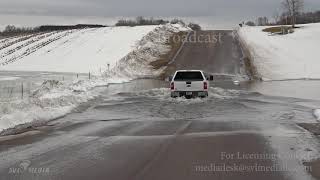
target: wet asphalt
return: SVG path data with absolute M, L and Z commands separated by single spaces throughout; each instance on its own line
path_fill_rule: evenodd
M 296 123 L 302 120 L 313 119 L 310 108 L 305 105 L 316 101 L 282 97 L 269 96 L 247 90 L 247 85 L 234 85 L 232 81 L 236 78 L 245 76 L 241 61 L 242 55 L 241 50 L 231 31 L 203 31 L 197 33 L 206 35 L 223 34 L 220 42 L 216 43 L 191 42 L 187 43 L 174 63 L 177 69 L 199 69 L 216 74 L 216 82 L 211 83 L 210 93 L 208 99 L 198 99 L 170 98 L 168 82 L 151 79 L 143 79 L 124 84 L 112 85 L 103 88 L 103 93 L 96 99 L 80 106 L 72 113 L 62 118 L 49 122 L 46 126 L 38 127 L 22 135 L 9 136 L 0 138 L 0 179 L 55 179 L 78 180 L 94 179 L 129 180 L 181 180 L 205 180 L 209 179 L 238 180 L 271 180 L 312 179 L 301 163 L 300 157 L 312 155 L 315 151 L 308 151 L 318 148 L 308 132 L 299 127 Z M 283 155 L 298 154 L 296 158 L 283 158 Z M 315 147 L 310 147 L 310 141 Z

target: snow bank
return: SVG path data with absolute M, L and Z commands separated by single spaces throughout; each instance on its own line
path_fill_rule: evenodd
M 16 127 L 17 125 L 35 123 L 44 123 L 50 120 L 58 118 L 72 111 L 76 107 L 80 104 L 86 102 L 91 99 L 98 95 L 98 94 L 91 90 L 96 86 L 108 85 L 108 81 L 103 81 L 100 79 L 90 81 L 77 81 L 70 84 L 64 84 L 58 81 L 50 80 L 44 82 L 40 88 L 33 92 L 33 93 L 29 98 L 22 101 L 15 101 L 7 103 L 0 103 L 0 132 L 7 129 Z
M 44 39 L 60 34 L 62 38 L 66 38 L 65 42 L 59 41 L 38 50 L 29 56 L 23 57 L 14 63 L 0 67 L 8 70 L 11 68 L 23 68 L 23 70 L 35 70 L 43 68 L 48 71 L 60 67 L 55 61 L 61 63 L 61 69 L 76 72 L 84 70 L 86 64 L 88 69 L 90 63 L 98 64 L 101 59 L 101 63 L 113 62 L 110 72 L 104 72 L 105 76 L 96 76 L 92 79 L 87 81 L 81 80 L 66 84 L 58 81 L 52 80 L 45 81 L 29 98 L 22 101 L 15 101 L 7 103 L 0 103 L 0 133 L 8 129 L 22 125 L 22 127 L 35 124 L 41 124 L 68 114 L 79 105 L 95 98 L 100 93 L 93 89 L 98 86 L 106 86 L 110 83 L 122 83 L 138 77 L 158 74 L 161 70 L 155 72 L 148 64 L 153 61 L 170 50 L 165 41 L 160 41 L 159 38 L 169 36 L 176 32 L 190 30 L 180 25 L 172 25 L 168 24 L 160 27 L 148 27 L 147 30 L 152 30 L 136 42 L 125 43 L 115 40 L 125 40 L 128 35 L 124 35 L 129 29 L 133 30 L 133 28 L 105 28 L 99 29 L 67 31 L 63 33 L 69 33 L 67 37 L 61 34 L 64 32 L 55 33 L 40 39 L 46 42 Z M 86 59 L 84 53 L 98 53 L 91 58 Z M 135 38 L 140 37 L 143 33 L 136 31 Z M 124 55 L 120 58 L 120 54 L 133 49 L 133 51 Z M 22 48 L 19 51 L 28 43 L 19 41 Z M 146 30 L 142 27 L 136 27 L 145 33 Z M 62 56 L 71 57 L 70 62 Z M 109 61 L 105 61 L 104 55 L 110 58 Z M 104 37 L 112 41 L 105 42 Z M 113 54 L 112 49 L 117 52 L 122 52 Z M 90 48 L 88 51 L 81 47 Z M 123 33 L 113 32 L 118 30 Z M 83 54 L 82 58 L 78 53 Z M 70 64 L 71 61 L 76 64 Z M 130 48 L 126 45 L 130 44 Z M 95 45 L 94 41 L 98 42 Z M 123 35 L 125 37 L 118 37 Z M 31 59 L 33 56 L 35 60 Z M 61 59 L 66 61 L 65 63 Z
M 319 122 L 320 120 L 320 109 L 316 109 L 315 111 L 314 109 L 314 115 Z
M 179 24 L 166 24 L 166 25 L 158 27 L 154 30 L 149 33 L 145 36 L 142 39 L 137 45 L 135 49 L 126 56 L 120 60 L 117 64 L 111 71 L 106 74 L 106 76 L 116 77 L 120 78 L 133 79 L 144 77 L 152 77 L 157 76 L 161 74 L 165 67 L 162 69 L 156 70 L 151 67 L 150 64 L 152 62 L 159 59 L 161 55 L 163 55 L 170 51 L 170 46 L 166 44 L 166 40 L 175 33 L 182 31 L 188 31 L 192 30 L 188 28 Z
M 275 80 L 298 79 L 308 78 L 309 79 L 316 79 L 320 78 L 320 62 L 318 58 L 320 57 L 319 45 L 320 39 L 320 24 L 315 24 L 301 25 L 302 28 L 296 29 L 293 34 L 283 35 L 271 35 L 261 30 L 267 27 L 244 27 L 239 29 L 239 35 L 242 40 L 248 47 L 252 54 L 254 63 L 260 76 L 262 76 L 264 80 Z
M 65 72 L 86 73 L 91 72 L 96 73 L 101 73 L 100 71 L 107 69 L 107 64 L 110 64 L 111 67 L 115 66 L 117 61 L 122 58 L 134 49 L 137 42 L 148 33 L 159 26 L 140 26 L 138 27 L 115 27 L 97 28 L 47 33 L 13 39 L 9 39 L 6 41 L 0 41 L 0 70 L 19 71 L 35 71 L 58 72 Z M 7 47 L 5 47 L 5 43 L 10 45 Z
M 19 79 L 21 78 L 19 77 L 14 77 L 4 76 L 0 76 L 0 81 L 13 81 Z

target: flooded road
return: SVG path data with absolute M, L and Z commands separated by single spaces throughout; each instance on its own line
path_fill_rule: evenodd
M 165 179 L 213 179 L 217 178 L 234 179 L 312 179 L 303 165 L 301 160 L 308 160 L 317 155 L 319 147 L 317 141 L 313 139 L 311 134 L 298 126 L 297 122 L 313 122 L 314 118 L 309 107 L 300 104 L 319 103 L 316 101 L 268 96 L 245 90 L 238 86 L 228 88 L 211 85 L 209 97 L 205 99 L 194 99 L 188 100 L 183 98 L 171 99 L 167 82 L 156 80 L 148 79 L 134 81 L 130 83 L 110 85 L 97 99 L 63 118 L 51 122 L 46 126 L 37 128 L 19 137 L 12 136 L 1 140 L 0 153 L 2 160 L 0 166 L 0 175 L 6 179 L 85 179 L 91 178 L 98 179 Z M 11 172 L 15 167 L 19 168 L 25 160 L 30 168 L 45 168 L 46 172 Z M 224 86 L 232 86 L 230 81 Z
M 306 99 L 311 99 L 320 100 L 320 94 L 318 90 L 320 89 L 320 81 L 318 80 L 290 80 L 286 81 L 282 81 L 252 82 L 245 83 L 246 88 L 250 91 L 254 91 L 259 92 L 263 94 L 275 96 L 281 96 L 297 98 Z

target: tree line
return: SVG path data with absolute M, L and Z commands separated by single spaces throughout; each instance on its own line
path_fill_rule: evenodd
M 48 31 L 52 31 L 69 30 L 76 29 L 93 28 L 99 28 L 106 27 L 108 26 L 93 24 L 80 24 L 76 25 L 44 25 L 39 27 L 39 31 L 41 32 Z
M 103 25 L 89 24 L 79 24 L 77 25 L 45 25 L 34 27 L 17 27 L 13 25 L 9 25 L 5 27 L 5 29 L 1 32 L 0 33 L 1 36 L 11 36 L 25 34 L 29 34 L 41 32 L 54 31 L 66 30 L 79 29 L 90 28 L 94 28 L 107 27 Z
M 129 19 L 122 19 L 118 21 L 115 25 L 116 26 L 136 26 L 153 25 L 159 25 L 169 23 L 169 21 L 161 19 L 156 19 L 152 18 L 148 19 L 141 16 L 137 17 L 135 20 Z
M 9 25 L 5 27 L 5 29 L 1 32 L 0 30 L 0 36 L 11 36 L 29 34 L 42 32 L 55 31 L 67 30 L 78 29 L 91 28 L 95 28 L 108 27 L 104 25 L 94 24 L 79 24 L 77 25 L 44 25 L 36 27 L 17 27 L 13 25 Z M 183 20 L 179 19 L 174 19 L 170 21 L 167 20 L 150 18 L 148 19 L 140 16 L 133 20 L 129 20 L 123 19 L 118 21 L 115 25 L 116 26 L 133 26 L 154 25 L 161 25 L 169 23 L 174 24 L 181 24 L 186 25 L 186 24 Z M 201 26 L 195 23 L 190 23 L 186 26 L 190 27 L 193 30 L 201 30 Z
M 1 36 L 8 36 L 20 34 L 29 34 L 37 32 L 39 32 L 39 27 L 17 27 L 13 25 L 10 25 L 6 26 L 4 30 L 1 32 L 0 33 Z
M 257 18 L 256 22 L 251 21 L 247 21 L 245 24 L 249 26 L 253 26 L 258 25 L 258 26 L 273 25 L 291 25 L 293 28 L 297 24 L 317 23 L 320 22 L 320 10 L 312 12 L 305 12 L 303 11 L 304 7 L 304 0 L 283 0 L 281 4 L 281 12 L 276 11 L 273 16 L 273 20 L 272 22 L 266 17 L 261 17 Z
M 296 24 L 300 24 L 315 23 L 319 23 L 320 21 L 320 11 L 317 11 L 313 12 L 303 12 L 296 14 L 296 16 L 294 18 L 286 15 L 287 14 L 282 14 L 279 19 L 276 23 L 277 24 L 283 24 L 287 25 L 291 24 L 292 25 L 292 21 L 294 21 L 293 23 Z
M 161 25 L 169 23 L 174 24 L 181 24 L 189 27 L 193 30 L 201 30 L 201 26 L 199 24 L 193 23 L 189 23 L 187 26 L 186 24 L 183 20 L 179 19 L 173 19 L 170 21 L 162 19 L 155 19 L 151 17 L 152 18 L 145 18 L 141 16 L 140 16 L 135 19 L 122 19 L 118 21 L 115 25 L 116 26 L 137 26 L 154 25 Z

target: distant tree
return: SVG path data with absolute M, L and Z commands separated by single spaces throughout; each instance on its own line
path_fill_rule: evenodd
M 173 21 L 172 19 L 170 23 L 173 24 L 179 24 L 186 25 L 184 21 L 180 19 L 173 19 Z
M 267 17 L 259 17 L 257 20 L 258 27 L 259 26 L 265 26 L 269 24 L 269 21 Z
M 277 24 L 278 24 L 279 20 L 280 20 L 280 16 L 279 11 L 275 11 L 273 14 L 274 23 Z
M 284 11 L 285 14 L 289 16 L 291 23 L 292 27 L 295 27 L 296 21 L 297 16 L 302 12 L 304 5 L 304 0 L 283 0 L 282 4 Z
M 245 24 L 245 25 L 250 26 L 255 26 L 255 23 L 251 21 L 247 21 Z
M 127 20 L 123 19 L 118 21 L 115 25 L 116 26 L 134 26 L 151 25 L 156 25 L 165 24 L 169 22 L 170 21 L 166 21 L 162 19 L 158 19 L 150 18 L 148 19 L 141 16 L 138 17 L 134 20 Z
M 23 34 L 28 34 L 33 33 L 38 31 L 38 27 L 33 28 L 29 27 L 17 27 L 13 25 L 8 25 L 8 27 L 7 25 L 3 31 L 2 31 L 1 35 L 6 36 L 18 35 Z
M 131 20 L 120 20 L 114 25 L 119 26 L 136 26 L 137 24 L 135 21 Z
M 136 19 L 136 23 L 139 24 L 144 24 L 144 20 L 145 21 L 143 17 L 142 16 L 138 16 Z
M 8 25 L 4 28 L 6 29 L 2 32 L 8 33 L 12 33 L 15 32 L 17 28 L 13 25 Z
M 188 27 L 195 31 L 200 31 L 201 30 L 201 26 L 198 24 L 193 23 L 189 23 Z
M 315 23 L 320 22 L 320 11 L 315 11 L 317 12 L 309 12 L 299 13 L 296 17 L 296 23 L 299 24 L 311 23 Z
M 317 11 L 316 10 L 315 15 L 316 22 L 320 22 L 320 11 Z

